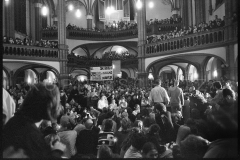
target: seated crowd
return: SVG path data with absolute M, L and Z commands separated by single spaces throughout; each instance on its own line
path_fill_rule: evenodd
M 188 27 L 179 28 L 177 26 L 174 30 L 170 31 L 167 33 L 159 35 L 155 35 L 149 36 L 147 38 L 147 44 L 152 43 L 160 42 L 166 40 L 184 36 L 193 34 L 207 31 L 211 31 L 210 30 L 225 26 L 225 21 L 221 19 L 216 15 L 215 18 L 215 20 L 211 21 L 209 21 L 209 24 L 208 24 L 204 22 L 200 23 L 198 26 L 196 25 L 193 27 L 190 26 Z M 161 31 L 161 27 L 159 27 L 159 31 Z
M 48 40 L 43 40 L 41 39 L 40 41 L 32 42 L 34 41 L 28 38 L 30 37 L 26 36 L 23 40 L 19 38 L 15 38 L 15 39 L 10 37 L 4 36 L 3 39 L 3 43 L 12 44 L 22 45 L 29 46 L 45 47 L 50 48 L 58 48 L 58 42 L 56 41 L 52 41 L 52 42 Z
M 156 17 L 153 21 L 153 19 L 149 19 L 151 20 L 146 23 L 150 25 L 151 24 L 177 24 L 182 22 L 182 19 L 180 15 L 177 15 L 179 16 L 175 18 L 172 16 L 169 18 L 158 20 Z
M 127 51 L 123 52 L 120 54 L 115 51 L 108 51 L 110 52 L 105 52 L 102 58 L 103 59 L 119 60 L 131 59 L 136 58 L 138 57 L 136 56 L 131 54 Z
M 116 158 L 229 158 L 238 158 L 238 152 L 237 145 L 238 137 L 238 114 L 237 87 L 233 88 L 232 82 L 228 80 L 222 85 L 220 81 L 209 81 L 203 93 L 195 89 L 194 85 L 188 89 L 179 89 L 184 98 L 181 102 L 182 106 L 180 105 L 176 107 L 173 102 L 175 90 L 179 85 L 179 81 L 170 81 L 166 92 L 167 96 L 163 103 L 157 103 L 153 101 L 154 89 L 160 88 L 161 83 L 157 84 L 155 88 L 140 88 L 133 85 L 129 87 L 123 85 L 119 85 L 107 83 L 97 84 L 99 83 L 77 83 L 72 86 L 58 89 L 57 86 L 45 82 L 31 86 L 26 87 L 19 91 L 24 94 L 24 99 L 18 109 L 14 114 L 14 102 L 9 102 L 13 93 L 17 88 L 7 90 L 3 90 L 3 110 L 3 157 L 8 158 Z

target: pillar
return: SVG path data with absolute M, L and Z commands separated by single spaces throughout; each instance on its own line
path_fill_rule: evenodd
M 4 35 L 7 35 L 5 36 L 15 38 L 15 31 L 14 16 L 14 0 L 10 0 L 7 2 L 4 0 L 3 4 L 5 5 L 2 7 L 6 7 L 4 8 L 5 14 L 4 12 L 5 18 L 4 16 L 5 28 L 4 26 L 5 31 Z
M 228 67 L 226 69 L 226 75 L 228 79 L 236 81 L 237 78 L 235 76 L 236 69 L 237 71 L 238 69 L 239 68 L 235 67 L 235 63 L 234 50 L 234 44 L 230 44 L 230 45 L 226 47 L 226 61 L 228 65 Z
M 53 15 L 53 25 L 58 26 L 58 19 L 57 15 Z
M 182 22 L 182 26 L 185 26 L 187 28 L 189 24 L 188 21 L 189 17 L 187 16 L 189 16 L 188 13 L 188 0 L 181 0 L 181 8 Z
M 137 15 L 138 33 L 138 72 L 138 78 L 140 83 L 140 87 L 142 87 L 146 86 L 147 82 L 147 79 L 148 75 L 145 71 L 145 53 L 146 35 L 146 0 L 141 0 L 143 4 L 142 8 L 137 11 Z
M 35 28 L 36 30 L 35 25 L 36 25 L 35 22 L 35 6 L 34 1 L 29 0 L 29 5 L 30 5 L 29 9 L 30 15 L 29 14 L 30 18 L 29 16 L 30 20 L 29 18 L 30 22 L 30 30 L 29 39 L 30 37 L 33 41 L 34 43 L 36 40 L 36 38 L 35 33 L 36 35 Z
M 31 25 L 30 20 L 31 22 L 30 17 L 30 13 L 31 15 L 30 10 L 30 1 L 28 0 L 26 0 L 26 34 L 29 35 L 30 35 L 31 29 L 30 31 Z
M 87 29 L 92 29 L 93 27 L 92 23 L 93 19 L 93 16 L 91 15 L 87 15 Z
M 224 37 L 225 41 L 229 41 L 232 40 L 235 35 L 234 34 L 234 30 L 232 24 L 232 19 L 231 19 L 233 15 L 233 12 L 236 11 L 236 6 L 235 6 L 237 2 L 235 1 L 237 0 L 226 0 L 225 3 L 225 24 L 226 28 L 224 33 L 225 33 Z
M 192 0 L 187 0 L 188 6 L 188 26 L 193 26 L 193 21 L 192 8 Z
M 42 18 L 41 11 L 42 5 L 41 0 L 35 0 L 35 5 L 34 3 L 35 11 L 35 40 L 38 41 L 41 39 L 42 22 Z
M 60 72 L 60 78 L 59 76 L 60 82 L 60 86 L 64 88 L 64 87 L 68 85 L 69 81 L 69 75 L 67 71 L 67 61 L 68 47 L 66 44 L 66 21 L 65 4 L 66 2 L 62 0 L 58 0 L 58 36 L 58 42 L 59 54 Z
M 195 4 L 196 8 L 195 6 L 196 12 L 196 25 L 197 25 L 202 22 L 205 22 L 206 20 L 206 16 L 205 7 L 206 9 L 205 4 L 205 0 L 195 0 Z

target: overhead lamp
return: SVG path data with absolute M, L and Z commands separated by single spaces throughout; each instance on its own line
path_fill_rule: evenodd
M 41 11 L 43 16 L 47 16 L 48 12 L 48 8 L 45 6 L 43 6 Z
M 5 0 L 5 2 L 9 2 L 9 0 Z
M 115 65 L 114 64 L 112 65 L 113 69 L 115 69 Z
M 141 10 L 139 9 L 141 9 L 143 5 L 141 1 L 142 0 L 138 0 L 136 4 L 137 9 Z
M 215 78 L 216 78 L 218 74 L 216 70 L 213 72 L 214 79 Z
M 80 8 L 79 10 L 78 8 L 75 14 L 77 18 L 80 18 L 81 16 Z
M 117 53 L 120 53 L 118 54 L 122 53 L 122 49 L 120 48 L 118 48 L 117 51 Z
M 150 74 L 149 72 L 148 79 L 153 80 L 154 78 L 151 72 Z
M 74 8 L 73 4 L 69 4 L 68 8 L 71 12 Z
M 149 2 L 149 8 L 153 8 L 154 7 L 154 3 L 152 2 L 153 1 Z

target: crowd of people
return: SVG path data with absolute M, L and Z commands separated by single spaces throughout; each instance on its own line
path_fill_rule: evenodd
M 156 17 L 153 21 L 153 19 L 149 19 L 151 20 L 146 23 L 150 25 L 151 24 L 177 24 L 182 22 L 182 19 L 180 15 L 178 15 L 175 19 L 174 16 L 172 16 L 169 18 L 158 20 Z
M 200 86 L 197 82 L 185 85 L 182 81 L 180 86 L 178 79 L 169 81 L 165 89 L 161 86 L 166 85 L 159 79 L 157 79 L 154 87 L 141 88 L 136 85 L 119 85 L 119 83 L 85 83 L 79 82 L 64 88 L 59 88 L 55 85 L 46 82 L 29 86 L 23 86 L 20 90 L 19 85 L 6 91 L 3 88 L 3 158 L 49 158 L 238 158 L 238 104 L 237 98 L 238 88 L 229 79 L 223 82 L 211 80 L 205 84 Z M 15 110 L 15 103 L 12 97 L 16 96 L 15 91 L 19 89 L 20 103 L 19 108 Z M 203 87 L 202 92 L 196 89 Z
M 3 39 L 3 43 L 12 44 L 22 45 L 31 46 L 43 47 L 52 48 L 58 48 L 58 42 L 56 41 L 52 41 L 52 42 L 48 40 L 42 40 L 33 42 L 33 40 L 31 40 L 27 35 L 23 40 L 19 38 L 15 38 L 15 39 L 10 37 L 4 36 Z
M 193 34 L 203 32 L 208 31 L 221 27 L 225 26 L 225 21 L 221 19 L 216 15 L 215 18 L 215 20 L 211 21 L 209 21 L 209 24 L 204 22 L 200 23 L 198 26 L 196 25 L 192 27 L 191 26 L 187 27 L 180 28 L 176 27 L 174 30 L 170 31 L 167 33 L 159 35 L 155 35 L 149 36 L 147 38 L 147 44 L 152 43 L 160 42 L 166 40 L 184 36 Z M 159 31 L 161 31 L 161 27 L 159 27 Z
M 122 21 L 118 21 L 117 24 L 115 21 L 112 23 L 109 22 L 106 26 L 105 24 L 106 31 L 114 31 L 119 30 L 117 31 L 122 30 L 126 30 L 137 29 L 137 24 L 136 22 L 132 22 L 124 21 L 120 20 Z
M 125 51 L 121 53 L 120 54 L 115 51 L 108 51 L 110 52 L 105 52 L 102 58 L 103 59 L 114 60 L 118 60 L 133 59 L 138 57 L 135 55 L 130 54 L 128 51 Z

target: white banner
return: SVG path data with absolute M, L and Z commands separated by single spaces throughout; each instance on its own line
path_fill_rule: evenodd
M 100 67 L 90 67 L 90 75 L 91 73 L 90 80 L 93 81 L 102 81 L 113 80 L 113 67 L 111 66 L 104 66 Z

